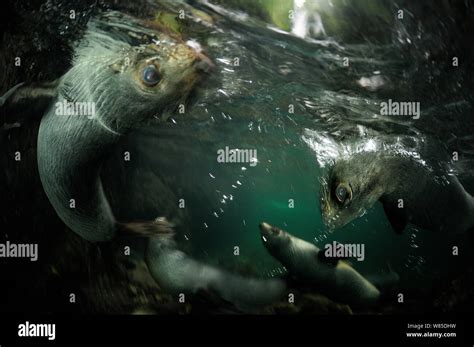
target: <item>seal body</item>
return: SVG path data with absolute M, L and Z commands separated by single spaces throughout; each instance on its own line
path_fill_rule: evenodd
M 324 222 L 331 228 L 342 227 L 354 219 L 362 215 L 378 201 L 382 203 L 387 217 L 395 231 L 399 233 L 403 231 L 408 222 L 420 227 L 431 230 L 459 232 L 466 231 L 474 226 L 474 199 L 464 188 L 455 175 L 451 173 L 439 163 L 432 165 L 418 157 L 382 151 L 380 152 L 363 152 L 354 154 L 346 158 L 338 160 L 330 170 L 328 177 L 322 181 L 321 190 L 321 210 Z
M 217 293 L 219 297 L 231 303 L 240 310 L 253 311 L 275 302 L 283 296 L 286 286 L 283 280 L 279 279 L 249 278 L 230 273 L 226 271 L 200 262 L 189 257 L 177 248 L 171 236 L 161 236 L 150 238 L 146 252 L 146 262 L 155 281 L 168 292 L 173 294 L 188 293 L 192 294 L 202 290 L 207 290 Z
M 278 228 L 272 226 L 263 222 L 260 226 L 260 230 L 263 243 L 271 255 L 284 265 L 290 275 L 299 280 L 311 283 L 318 290 L 323 294 L 334 300 L 356 306 L 363 307 L 372 306 L 378 302 L 380 295 L 379 290 L 347 263 L 343 261 L 329 262 L 323 261 L 320 255 L 320 249 L 313 244 L 300 239 Z
M 49 200 L 64 223 L 83 237 L 90 241 L 104 241 L 113 238 L 116 228 L 114 216 L 103 191 L 102 184 L 99 174 L 102 161 L 118 139 L 117 135 L 97 126 L 90 120 L 85 117 L 70 116 L 56 117 L 51 110 L 43 119 L 40 126 L 38 141 L 38 161 L 41 181 Z M 79 143 L 75 142 L 82 138 L 86 140 Z

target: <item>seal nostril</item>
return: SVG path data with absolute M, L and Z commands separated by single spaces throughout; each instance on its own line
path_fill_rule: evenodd
M 197 52 L 196 57 L 194 64 L 196 70 L 206 73 L 210 73 L 214 68 L 215 66 L 212 62 L 206 55 Z
M 208 73 L 211 69 L 211 68 L 206 62 L 202 61 L 197 61 L 195 64 L 196 71 L 197 70 L 206 73 Z

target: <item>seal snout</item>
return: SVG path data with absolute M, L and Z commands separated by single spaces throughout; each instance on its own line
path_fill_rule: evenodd
M 276 236 L 280 235 L 281 230 L 265 222 L 261 222 L 259 226 L 261 233 L 262 236 L 266 236 L 268 237 L 272 236 Z
M 272 235 L 272 232 L 274 228 L 269 224 L 265 222 L 263 222 L 259 224 L 259 226 L 261 233 L 262 236 L 268 236 Z
M 271 227 L 268 223 L 264 222 L 263 222 L 259 224 L 260 234 L 261 238 L 264 243 L 268 243 L 268 239 L 271 233 Z
M 197 71 L 202 72 L 206 74 L 209 74 L 215 67 L 215 65 L 211 60 L 203 51 L 202 47 L 201 46 L 197 41 L 193 40 L 188 40 L 185 44 L 189 47 L 194 51 L 195 59 L 193 63 L 194 66 Z
M 194 62 L 194 66 L 196 70 L 201 72 L 207 74 L 211 73 L 214 69 L 215 68 L 215 64 L 204 54 L 200 52 L 196 52 L 196 58 Z

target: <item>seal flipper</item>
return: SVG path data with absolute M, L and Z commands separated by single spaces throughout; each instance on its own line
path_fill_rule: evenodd
M 324 253 L 323 251 L 319 251 L 316 256 L 318 260 L 326 264 L 336 266 L 340 260 L 344 260 L 349 258 L 343 257 L 327 257 Z
M 384 208 L 385 213 L 392 227 L 397 234 L 402 234 L 408 223 L 408 220 L 406 215 L 403 210 L 396 207 L 392 206 L 387 203 L 382 203 Z
M 151 237 L 156 236 L 160 234 L 174 234 L 174 225 L 165 218 L 161 217 L 162 218 L 157 218 L 153 221 L 141 221 L 125 223 L 117 223 L 117 232 L 119 235 L 128 236 L 147 237 Z
M 52 82 L 36 83 L 25 86 L 24 82 L 17 84 L 0 97 L 0 109 L 5 117 L 9 117 L 12 113 L 17 118 L 19 114 L 24 119 L 36 118 L 40 119 L 46 111 L 52 100 L 56 98 L 57 94 L 57 87 L 59 83 L 59 79 Z
M 329 257 L 325 254 L 324 250 L 320 250 L 317 254 L 317 259 L 322 262 L 327 264 L 336 265 L 338 264 L 338 261 L 343 260 L 347 260 L 354 257 L 352 253 L 347 249 L 345 245 L 340 243 L 336 241 L 334 241 L 339 247 L 346 248 L 345 253 L 346 255 L 348 251 L 349 255 L 347 256 L 339 256 L 333 255 Z
M 2 107 L 11 97 L 16 91 L 19 88 L 25 83 L 23 82 L 21 82 L 8 90 L 5 94 L 0 97 L 0 107 Z

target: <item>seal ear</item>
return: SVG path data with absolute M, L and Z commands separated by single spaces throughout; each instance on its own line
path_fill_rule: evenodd
M 398 208 L 398 207 L 391 205 L 387 203 L 383 203 L 384 211 L 395 232 L 398 234 L 402 234 L 408 222 L 407 217 L 403 209 Z

